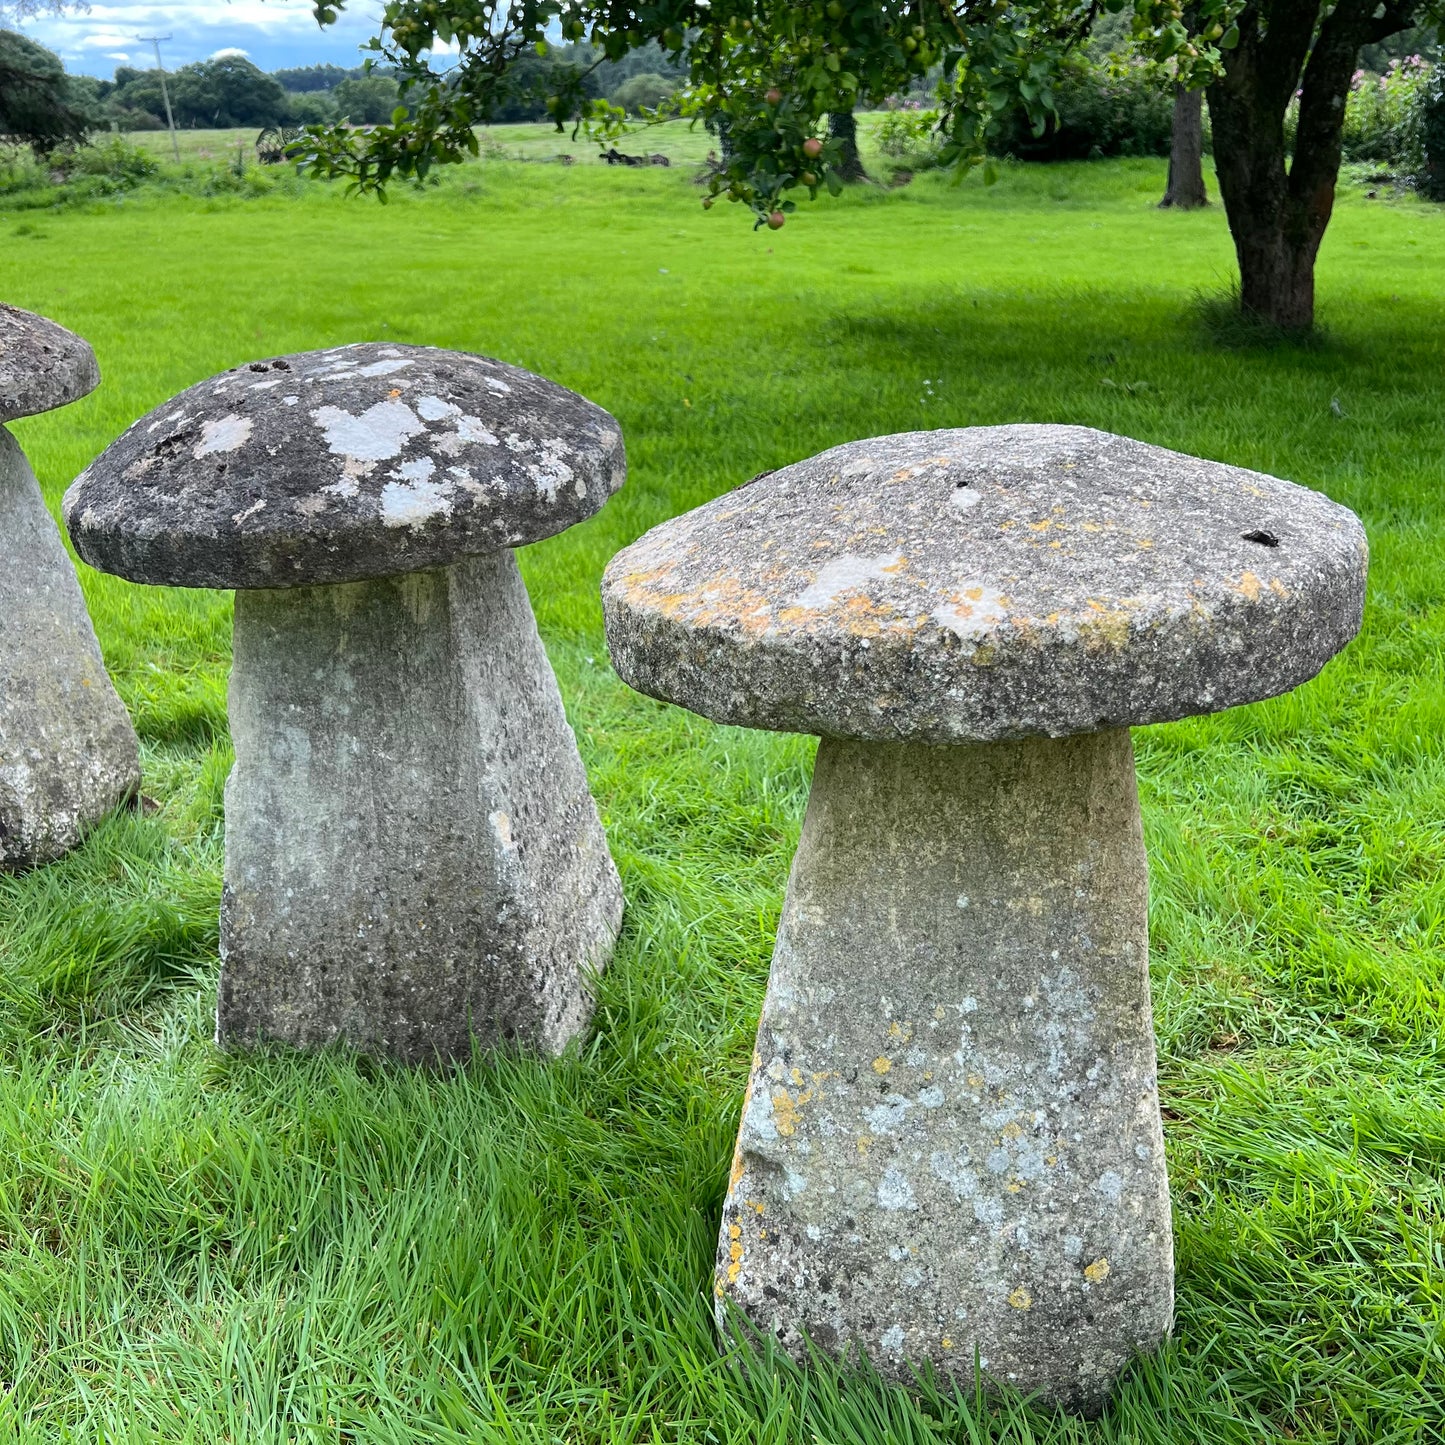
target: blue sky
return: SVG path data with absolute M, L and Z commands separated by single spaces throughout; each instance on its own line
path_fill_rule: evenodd
M 352 0 L 337 24 L 324 30 L 317 26 L 308 0 L 93 0 L 89 10 L 32 19 L 21 26 L 22 32 L 61 55 L 69 71 L 109 78 L 118 65 L 154 66 L 153 50 L 137 36 L 172 36 L 162 44 L 162 58 L 168 70 L 225 50 L 242 51 L 264 70 L 326 62 L 348 67 L 361 63 L 358 47 L 374 34 L 382 9 L 381 0 Z

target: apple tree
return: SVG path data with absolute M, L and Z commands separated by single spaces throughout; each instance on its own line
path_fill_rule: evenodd
M 1166 66 L 1185 93 L 1207 87 L 1221 193 L 1239 261 L 1243 309 L 1283 329 L 1305 330 L 1313 324 L 1315 259 L 1330 216 L 1341 155 L 1345 98 L 1361 47 L 1405 29 L 1445 19 L 1445 0 L 386 0 L 380 33 L 371 43 L 378 60 L 396 71 L 411 112 L 363 137 L 339 127 L 313 133 L 312 165 L 328 174 L 350 176 L 362 190 L 382 190 L 393 177 L 422 177 L 434 166 L 477 152 L 473 125 L 490 117 L 511 65 L 552 37 L 591 42 L 600 61 L 657 42 L 687 75 L 684 106 L 726 139 L 703 204 L 723 196 L 751 207 L 761 222 L 781 226 L 799 194 L 839 188 L 842 144 L 825 119 L 897 93 L 938 66 L 941 71 L 939 118 L 942 162 L 962 168 L 981 162 L 1003 115 L 1021 105 L 1040 128 L 1052 109 L 1052 78 L 1065 50 L 1085 33 L 1102 7 L 1131 10 L 1133 35 L 1143 53 Z M 608 129 L 625 119 L 588 95 L 586 68 L 558 68 L 548 107 L 555 121 Z M 348 0 L 315 0 L 321 23 L 333 21 Z M 1298 98 L 1298 124 L 1292 157 L 1286 144 L 1286 113 Z
M 943 162 L 963 167 L 982 161 L 998 117 L 1021 105 L 1041 128 L 1052 107 L 1051 78 L 1064 51 L 1086 32 L 1101 0 L 633 0 L 386 0 L 379 34 L 371 43 L 375 61 L 397 72 L 410 113 L 362 137 L 339 127 L 313 131 L 311 165 L 327 174 L 348 176 L 363 190 L 382 190 L 393 178 L 424 177 L 432 167 L 477 152 L 473 125 L 488 120 L 503 93 L 509 68 L 550 39 L 588 40 L 597 59 L 617 60 L 645 45 L 658 43 L 687 77 L 684 107 L 727 138 L 723 159 L 712 175 L 705 204 L 723 196 L 748 206 L 776 227 L 794 207 L 796 194 L 837 188 L 845 141 L 828 130 L 827 117 L 880 101 L 939 66 L 944 77 L 939 111 Z M 1104 0 L 1117 9 L 1134 2 L 1136 26 L 1160 54 L 1172 56 L 1186 83 L 1207 79 L 1217 58 L 1206 29 L 1191 35 L 1179 21 L 1177 0 Z M 559 125 L 582 123 L 601 133 L 624 118 L 588 95 L 587 69 L 558 67 L 548 108 Z M 347 0 L 316 0 L 315 13 L 323 25 L 334 21 Z M 1200 13 L 1222 13 L 1234 0 L 1196 0 Z

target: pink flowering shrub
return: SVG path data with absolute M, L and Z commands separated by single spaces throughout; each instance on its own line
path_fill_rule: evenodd
M 1347 102 L 1343 141 L 1345 160 L 1385 163 L 1413 176 L 1423 163 L 1422 136 L 1424 95 L 1434 67 L 1419 55 L 1393 60 L 1383 75 L 1356 70 Z

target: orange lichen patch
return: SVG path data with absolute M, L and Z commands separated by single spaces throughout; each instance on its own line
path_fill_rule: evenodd
M 1106 648 L 1121 649 L 1128 641 L 1131 619 L 1127 605 L 1108 604 L 1095 599 L 1088 599 L 1086 603 L 1091 612 L 1078 620 L 1079 631 L 1086 647 L 1094 652 Z
M 857 1151 L 860 1156 L 866 1156 L 874 1140 L 872 1134 L 864 1134 L 857 1137 L 856 1143 Z
M 913 1034 L 913 1025 L 907 1022 L 900 1024 L 896 1019 L 890 1023 L 888 1031 L 889 1037 L 900 1040 L 905 1043 L 909 1041 Z
M 696 626 L 706 626 L 716 623 L 731 623 L 750 633 L 766 631 L 772 622 L 771 606 L 766 594 L 747 587 L 733 576 L 718 576 L 687 590 L 660 594 L 648 588 L 645 581 L 635 581 L 632 575 L 623 579 L 629 603 L 641 610 L 646 610 Z M 651 574 L 636 574 L 642 578 L 651 578 L 664 573 L 655 572 Z
M 815 1095 L 811 1089 L 801 1091 L 794 1097 L 786 1089 L 774 1091 L 771 1097 L 775 1126 L 779 1135 L 786 1137 L 793 1136 L 801 1116 L 801 1109 Z
M 1032 1304 L 1032 1296 L 1025 1287 L 1019 1286 L 1012 1291 L 1008 1297 L 1008 1302 L 1012 1308 L 1022 1311 L 1029 1309 Z
M 761 1216 L 765 1213 L 765 1207 L 761 1202 L 749 1199 L 744 1202 L 746 1208 L 750 1208 L 757 1214 Z
M 736 1286 L 738 1274 L 743 1273 L 743 1240 L 739 1237 L 743 1232 L 735 1224 L 727 1231 L 733 1241 L 727 1249 L 728 1257 L 733 1263 L 727 1265 L 727 1282 Z
M 1289 591 L 1279 579 L 1275 578 L 1270 581 L 1269 588 L 1271 592 L 1283 599 L 1287 599 L 1290 595 Z
M 627 588 L 630 600 L 641 600 L 647 585 L 658 581 L 676 570 L 676 561 L 668 561 L 650 569 L 628 573 L 622 578 L 623 585 Z
M 880 1076 L 887 1074 L 891 1069 L 893 1065 L 892 1060 L 884 1056 L 879 1056 L 873 1060 L 872 1065 L 873 1070 Z
M 1241 577 L 1237 583 L 1229 584 L 1231 588 L 1251 601 L 1257 601 L 1261 593 L 1262 585 L 1259 578 L 1251 571 L 1246 571 Z
M 1012 1121 L 1002 1129 L 999 1143 L 1016 1140 L 1022 1136 L 1024 1131 L 1016 1121 Z
M 1083 1270 L 1084 1277 L 1090 1284 L 1098 1284 L 1108 1277 L 1111 1268 L 1106 1257 L 1101 1257 Z
M 1035 523 L 1027 524 L 1030 531 L 1037 532 L 1041 532 L 1050 528 L 1053 523 L 1050 518 L 1045 518 Z
M 734 1189 L 740 1180 L 745 1169 L 744 1159 L 740 1148 L 735 1149 L 730 1171 L 729 1184 L 729 1194 Z

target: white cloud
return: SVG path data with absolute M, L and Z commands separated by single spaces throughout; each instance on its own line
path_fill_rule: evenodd
M 324 62 L 353 67 L 361 62 L 358 47 L 377 31 L 381 17 L 382 0 L 352 0 L 336 26 L 318 28 L 310 0 L 92 0 L 87 13 L 35 17 L 23 27 L 36 41 L 62 54 L 72 69 L 106 74 L 121 51 L 142 67 L 155 64 L 151 47 L 137 45 L 139 36 L 171 36 L 161 47 L 163 60 L 168 70 L 226 51 L 243 53 L 264 69 Z
M 224 47 L 213 52 L 209 59 L 236 58 L 249 58 L 249 52 L 243 48 L 235 47 Z

